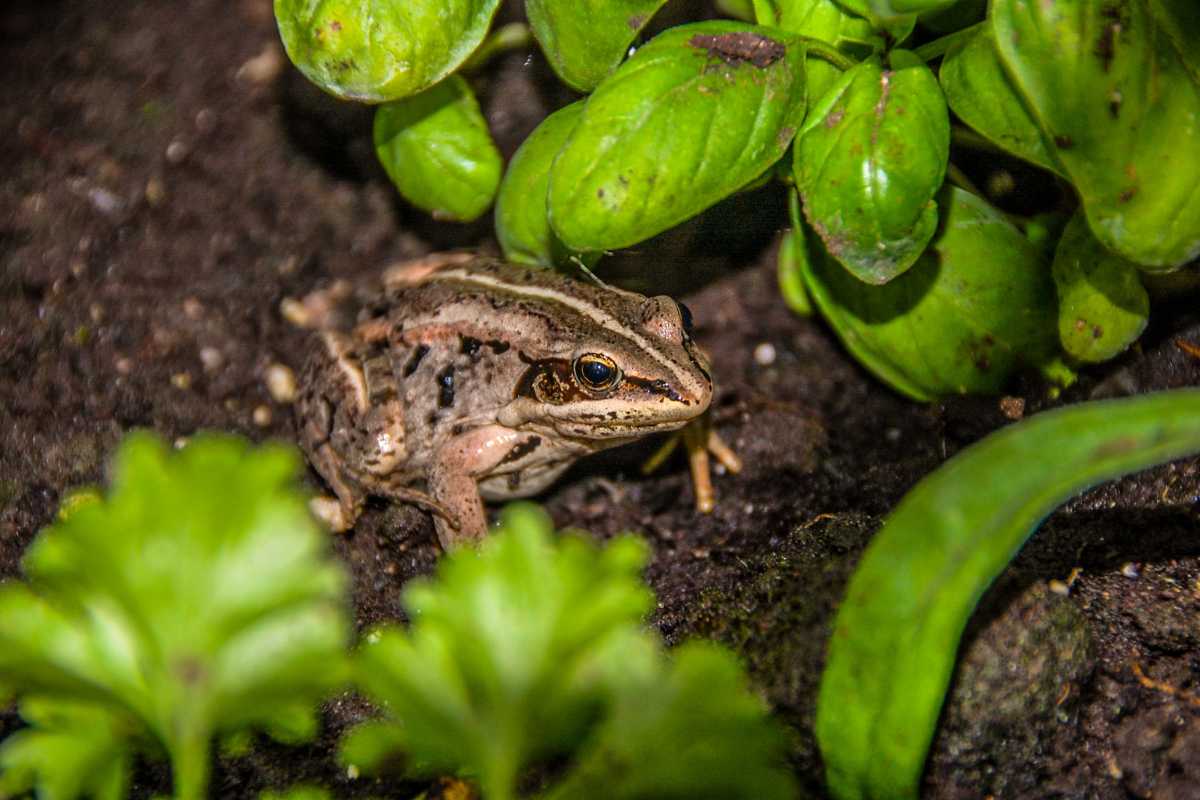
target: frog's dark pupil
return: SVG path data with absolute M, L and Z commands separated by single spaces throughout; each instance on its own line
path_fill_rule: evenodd
M 689 336 L 693 334 L 693 319 L 689 308 L 684 303 L 677 303 L 682 320 L 684 330 Z
M 613 373 L 613 368 L 604 362 L 597 360 L 585 360 L 581 366 L 581 370 L 584 380 L 592 385 L 602 385 L 611 380 Z

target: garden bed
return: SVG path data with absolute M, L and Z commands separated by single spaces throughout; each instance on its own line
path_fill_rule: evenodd
M 451 247 L 494 249 L 489 219 L 470 225 L 437 224 L 399 202 L 370 150 L 370 111 L 326 99 L 290 68 L 278 43 L 269 0 L 16 2 L 0 15 L 0 392 L 0 576 L 17 577 L 21 554 L 70 488 L 102 480 L 107 457 L 124 431 L 147 427 L 175 439 L 209 428 L 261 439 L 295 440 L 291 409 L 273 399 L 263 377 L 273 364 L 298 368 L 305 335 L 280 318 L 279 302 L 339 278 L 359 278 L 392 261 Z M 647 575 L 660 601 L 653 620 L 670 642 L 711 635 L 741 651 L 757 684 L 794 731 L 794 763 L 804 789 L 819 794 L 820 769 L 811 732 L 812 708 L 831 616 L 857 557 L 884 515 L 917 480 L 965 445 L 1013 419 L 1053 404 L 1040 383 L 1016 385 L 1011 396 L 915 405 L 877 383 L 850 359 L 819 320 L 798 318 L 785 308 L 774 283 L 774 252 L 785 205 L 770 188 L 733 198 L 692 223 L 601 265 L 600 275 L 635 288 L 684 294 L 715 364 L 719 429 L 746 461 L 743 474 L 718 476 L 719 507 L 709 516 L 692 511 L 685 464 L 674 460 L 651 478 L 637 471 L 653 444 L 606 454 L 574 469 L 544 498 L 556 522 L 606 537 L 631 529 L 647 538 L 655 555 Z M 1054 515 L 994 587 L 973 622 L 926 780 L 927 797 L 1196 798 L 1200 779 L 1200 464 L 1194 458 L 1099 488 Z M 401 617 L 399 598 L 405 579 L 430 572 L 439 552 L 426 512 L 375 502 L 336 548 L 352 570 L 357 625 Z M 320 782 L 342 796 L 415 793 L 423 788 L 350 779 L 333 759 L 337 733 L 369 711 L 352 697 L 329 703 L 322 740 L 302 749 L 262 743 L 251 755 L 221 760 L 214 795 L 235 799 L 302 780 Z M 1194 297 L 1157 311 L 1151 329 L 1131 353 L 1083 376 L 1064 401 L 1200 384 L 1200 321 Z M 544 114 L 570 99 L 535 54 L 504 56 L 495 82 L 478 85 L 489 124 L 507 156 Z M 139 772 L 135 797 L 168 790 L 166 773 L 152 764 Z

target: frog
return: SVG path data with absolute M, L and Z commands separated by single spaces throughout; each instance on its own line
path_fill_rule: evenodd
M 367 289 L 355 289 L 342 281 L 290 304 L 284 315 L 314 331 L 294 402 L 299 445 L 335 496 L 318 499 L 315 507 L 334 531 L 351 529 L 371 495 L 415 504 L 433 512 L 436 536 L 444 550 L 482 541 L 489 530 L 484 502 L 537 496 L 579 458 L 656 433 L 684 431 L 700 510 L 711 509 L 713 492 L 708 470 L 709 452 L 735 472 L 741 463 L 711 428 L 709 413 L 714 391 L 710 359 L 695 341 L 690 309 L 666 295 L 649 296 L 467 251 L 435 254 L 389 266 Z

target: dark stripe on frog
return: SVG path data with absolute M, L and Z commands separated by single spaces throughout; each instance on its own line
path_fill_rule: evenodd
M 405 365 L 402 373 L 404 377 L 411 376 L 416 370 L 423 359 L 430 349 L 427 345 L 421 344 L 416 347 Z
M 514 446 L 502 459 L 499 463 L 501 465 L 516 461 L 534 452 L 540 446 L 542 439 L 537 436 L 532 436 Z
M 373 405 L 381 404 L 393 400 L 396 396 L 394 377 L 387 355 L 381 352 L 377 352 L 362 362 L 362 373 L 366 383 L 369 402 Z
M 478 360 L 479 356 L 479 351 L 482 346 L 482 342 L 478 339 L 467 336 L 460 336 L 461 352 L 470 357 L 472 361 Z
M 676 402 L 682 402 L 690 406 L 690 401 L 685 401 L 674 389 L 670 384 L 663 380 L 651 380 L 631 375 L 625 375 L 625 381 L 652 394 L 666 397 Z
M 531 398 L 539 402 L 556 405 L 596 398 L 585 392 L 575 382 L 570 361 L 556 358 L 533 360 L 520 351 L 518 354 L 522 361 L 531 365 L 517 383 L 513 396 Z
M 448 408 L 453 405 L 455 397 L 454 378 L 454 369 L 453 365 L 449 365 L 437 373 L 436 380 L 439 387 L 438 404 L 440 408 Z

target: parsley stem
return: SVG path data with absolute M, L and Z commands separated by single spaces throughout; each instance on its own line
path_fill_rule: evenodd
M 172 746 L 172 765 L 175 800 L 206 800 L 210 766 L 209 736 L 206 730 L 187 730 Z M 198 728 L 203 726 L 190 726 Z

